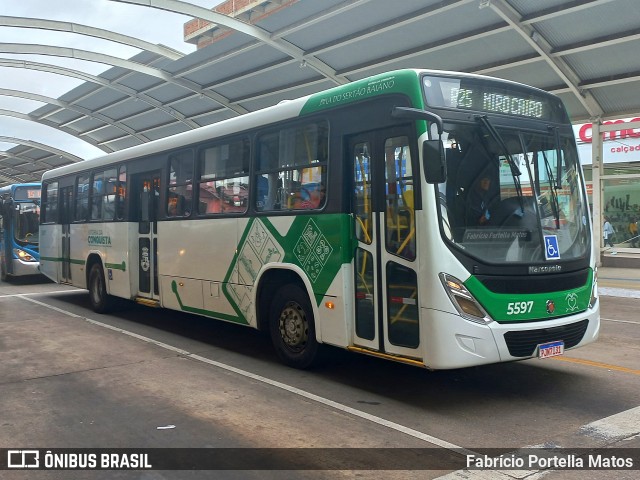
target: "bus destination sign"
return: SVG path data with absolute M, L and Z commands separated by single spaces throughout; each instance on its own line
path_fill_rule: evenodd
M 500 83 L 494 83 L 484 80 L 426 76 L 423 82 L 427 103 L 431 106 L 519 116 L 529 118 L 561 121 L 564 116 L 562 107 L 554 104 L 551 99 L 538 94 L 534 91 L 528 91 Z
M 16 188 L 14 194 L 14 200 L 18 201 L 39 200 L 40 198 L 41 191 L 39 187 L 25 187 L 21 186 Z
M 451 90 L 450 104 L 459 108 L 465 108 L 490 112 L 538 118 L 543 118 L 543 103 L 540 101 L 529 99 L 507 94 L 484 92 L 481 96 L 477 95 L 473 89 L 465 88 L 455 88 L 454 86 Z

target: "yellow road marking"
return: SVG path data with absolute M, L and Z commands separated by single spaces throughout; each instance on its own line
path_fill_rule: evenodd
M 626 373 L 630 373 L 636 375 L 640 375 L 640 370 L 632 369 L 624 367 L 602 363 L 593 361 L 576 358 L 556 356 L 551 359 L 556 360 L 573 363 L 589 366 L 622 372 Z

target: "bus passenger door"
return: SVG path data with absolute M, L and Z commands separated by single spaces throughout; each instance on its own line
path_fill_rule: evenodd
M 415 154 L 410 147 L 410 128 L 395 127 L 354 136 L 348 140 L 349 157 L 351 161 L 352 188 L 351 211 L 353 218 L 357 246 L 354 257 L 354 297 L 355 313 L 353 335 L 355 345 L 370 350 L 417 360 L 421 358 L 418 292 L 416 222 L 414 199 L 414 186 L 419 184 Z
M 159 297 L 157 254 L 157 220 L 159 215 L 161 175 L 159 171 L 136 176 L 134 183 L 137 205 L 138 227 L 138 297 L 157 300 Z
M 71 283 L 72 279 L 71 268 L 71 254 L 70 227 L 73 215 L 73 186 L 69 186 L 60 188 L 60 203 L 61 239 L 61 262 L 60 281 L 63 283 Z

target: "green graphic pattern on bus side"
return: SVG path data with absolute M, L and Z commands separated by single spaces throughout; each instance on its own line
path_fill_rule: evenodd
M 424 109 L 424 103 L 418 73 L 411 70 L 397 70 L 333 88 L 311 96 L 302 109 L 300 114 L 304 115 L 338 107 L 351 103 L 368 99 L 381 95 L 385 95 L 397 93 L 408 96 L 413 108 Z
M 494 320 L 503 323 L 548 319 L 572 315 L 585 311 L 589 305 L 593 282 L 593 271 L 591 271 L 587 282 L 584 286 L 574 289 L 554 292 L 530 294 L 498 294 L 490 291 L 476 278 L 472 276 L 465 282 L 465 286 L 485 309 Z
M 175 296 L 179 304 L 181 310 L 187 312 L 200 315 L 211 317 L 218 319 L 225 320 L 237 323 L 248 324 L 245 320 L 236 316 L 233 316 L 200 308 L 193 307 L 186 305 L 184 305 L 179 293 L 177 283 L 174 279 L 171 283 L 171 289 Z
M 351 217 L 343 214 L 333 215 L 300 215 L 294 218 L 284 237 L 267 217 L 254 218 L 250 220 L 240 240 L 236 254 L 226 275 L 222 290 L 238 315 L 237 322 L 250 323 L 254 314 L 251 302 L 253 285 L 261 268 L 268 263 L 273 262 L 297 265 L 307 276 L 312 286 L 316 302 L 320 303 L 343 264 L 351 262 L 353 253 L 351 233 Z M 235 274 L 238 278 L 238 283 L 230 282 Z

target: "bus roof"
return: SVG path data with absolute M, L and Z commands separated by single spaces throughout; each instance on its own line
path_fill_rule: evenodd
M 124 161 L 182 148 L 205 141 L 260 127 L 276 122 L 336 108 L 380 95 L 391 94 L 404 94 L 410 97 L 415 107 L 423 109 L 424 105 L 421 89 L 416 81 L 422 73 L 491 80 L 514 85 L 526 86 L 512 81 L 479 75 L 458 72 L 422 69 L 402 69 L 379 74 L 296 99 L 283 101 L 276 105 L 195 129 L 104 155 L 88 160 L 56 168 L 43 173 L 43 181 L 79 172 L 86 169 L 117 164 Z M 542 90 L 535 89 L 546 94 L 552 95 Z

